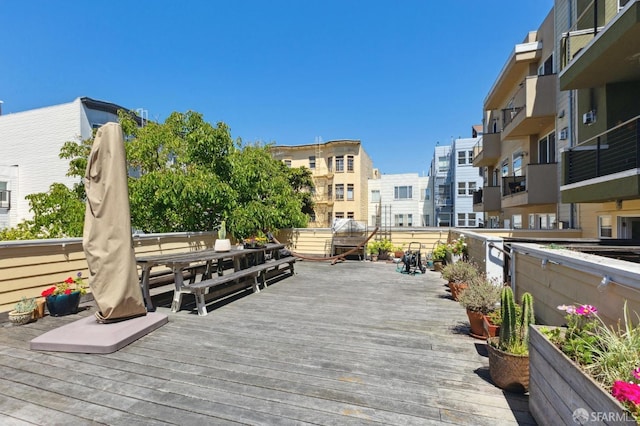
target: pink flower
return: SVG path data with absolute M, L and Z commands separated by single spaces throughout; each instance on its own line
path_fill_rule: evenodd
M 577 308 L 576 307 L 575 313 L 579 315 L 586 316 L 594 315 L 598 312 L 597 308 L 591 305 L 583 305 Z
M 623 381 L 615 381 L 612 388 L 611 393 L 615 398 L 622 402 L 631 402 L 637 405 L 640 405 L 640 385 Z
M 634 369 L 632 373 L 635 378 L 639 380 L 640 380 L 640 367 L 635 369 Z

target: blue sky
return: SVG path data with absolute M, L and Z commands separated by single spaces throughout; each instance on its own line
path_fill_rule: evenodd
M 0 94 L 4 114 L 71 101 L 82 95 L 132 108 L 146 108 L 151 119 L 163 121 L 172 111 L 198 110 L 208 122 L 224 121 L 230 126 L 233 137 L 248 142 L 258 141 L 294 145 L 339 139 L 359 139 L 381 173 L 426 173 L 436 143 L 449 144 L 452 138 L 471 136 L 471 126 L 482 121 L 482 102 L 514 47 L 523 40 L 528 31 L 537 29 L 552 7 L 553 0 L 484 0 L 440 1 L 272 0 L 94 1 L 0 0 L 0 27 L 4 36 L 0 46 Z

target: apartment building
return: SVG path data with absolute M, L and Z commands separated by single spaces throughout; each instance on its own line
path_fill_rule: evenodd
M 50 184 L 57 182 L 71 187 L 78 179 L 66 176 L 69 161 L 59 158 L 60 149 L 66 141 L 75 141 L 88 138 L 92 135 L 92 129 L 110 121 L 117 121 L 117 110 L 126 109 L 114 104 L 85 97 L 79 97 L 72 102 L 15 113 L 0 115 L 0 140 L 2 144 L 2 157 L 0 161 L 0 228 L 13 227 L 23 220 L 30 218 L 29 204 L 25 197 L 30 194 L 48 191 Z
M 416 173 L 405 173 L 401 174 L 385 174 L 368 180 L 368 205 L 369 217 L 368 226 L 377 226 L 382 228 L 397 227 L 433 226 L 433 199 L 431 195 L 432 189 L 430 183 L 432 179 L 430 176 L 420 176 Z
M 452 226 L 461 228 L 468 227 L 476 227 L 484 224 L 483 214 L 475 212 L 473 206 L 474 195 L 478 189 L 482 187 L 483 179 L 480 168 L 473 166 L 473 148 L 479 141 L 479 137 L 473 138 L 460 138 L 453 141 L 451 151 L 450 166 L 452 170 L 453 220 Z
M 640 239 L 640 0 L 602 0 L 589 2 L 574 0 L 556 0 L 555 9 L 559 38 L 559 88 L 567 93 L 568 102 L 564 108 L 562 131 L 566 133 L 569 144 L 562 154 L 563 174 L 560 192 L 563 203 L 576 203 L 579 223 L 585 237 L 631 239 Z
M 474 195 L 473 211 L 484 215 L 487 227 L 550 229 L 559 227 L 559 214 L 566 211 L 561 208 L 559 196 L 560 169 L 557 162 L 556 127 L 558 80 L 554 67 L 555 39 L 554 12 L 552 9 L 539 28 L 526 34 L 522 43 L 515 45 L 506 62 L 484 101 L 483 136 L 473 148 L 473 166 L 482 167 L 483 183 Z
M 444 146 L 436 145 L 430 167 L 429 175 L 432 177 L 433 199 L 433 226 L 439 226 L 446 227 L 453 226 L 453 193 L 452 189 L 453 183 L 453 170 L 451 167 L 451 157 L 452 147 L 449 145 Z
M 331 227 L 334 218 L 352 218 L 359 221 L 368 222 L 368 202 L 367 187 L 368 179 L 374 177 L 374 170 L 372 161 L 359 140 L 335 140 L 326 142 L 293 146 L 287 146 L 277 145 L 272 148 L 272 155 L 291 167 L 298 167 L 305 166 L 311 170 L 315 188 L 314 199 L 315 203 L 314 214 L 310 219 L 309 227 Z

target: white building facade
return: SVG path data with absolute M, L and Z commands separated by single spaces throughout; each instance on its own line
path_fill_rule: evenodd
M 68 160 L 59 158 L 60 149 L 66 141 L 79 141 L 91 137 L 93 129 L 111 121 L 118 121 L 117 111 L 124 108 L 114 104 L 83 97 L 68 103 L 4 115 L 0 115 L 0 143 L 2 147 L 2 156 L 0 160 L 0 228 L 13 227 L 32 216 L 25 196 L 34 193 L 47 192 L 52 183 L 62 183 L 70 187 L 77 182 L 77 178 L 66 176 L 69 164 Z
M 453 171 L 451 167 L 451 146 L 441 146 L 437 145 L 434 150 L 434 155 L 431 164 L 429 173 L 432 178 L 433 220 L 432 226 L 437 226 L 448 227 L 453 226 L 453 198 L 452 193 Z
M 483 178 L 481 174 L 481 168 L 473 166 L 473 147 L 481 138 L 461 138 L 454 140 L 451 151 L 451 157 L 450 164 L 453 172 L 452 174 L 453 180 L 452 184 L 453 204 L 452 226 L 459 227 L 474 227 L 483 226 L 483 217 L 482 213 L 476 213 L 473 209 L 473 193 L 483 185 Z
M 416 173 L 407 173 L 405 174 L 396 174 L 382 175 L 378 178 L 368 180 L 368 196 L 369 226 L 392 227 L 406 227 L 433 226 L 433 203 L 430 186 L 431 176 L 420 176 Z

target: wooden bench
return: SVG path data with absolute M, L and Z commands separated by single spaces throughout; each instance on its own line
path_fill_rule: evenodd
M 176 287 L 171 308 L 172 312 L 177 312 L 180 308 L 183 294 L 187 293 L 194 294 L 195 298 L 198 315 L 202 316 L 207 315 L 205 299 L 205 295 L 210 288 L 230 283 L 234 281 L 239 282 L 243 279 L 252 278 L 251 285 L 255 293 L 260 292 L 259 283 L 259 277 L 264 289 L 266 286 L 266 274 L 270 271 L 284 271 L 289 269 L 292 275 L 294 270 L 295 257 L 289 256 L 284 258 L 273 260 L 248 268 L 217 276 L 198 282 L 186 284 L 179 289 Z M 288 266 L 284 268 L 279 267 L 286 263 Z

